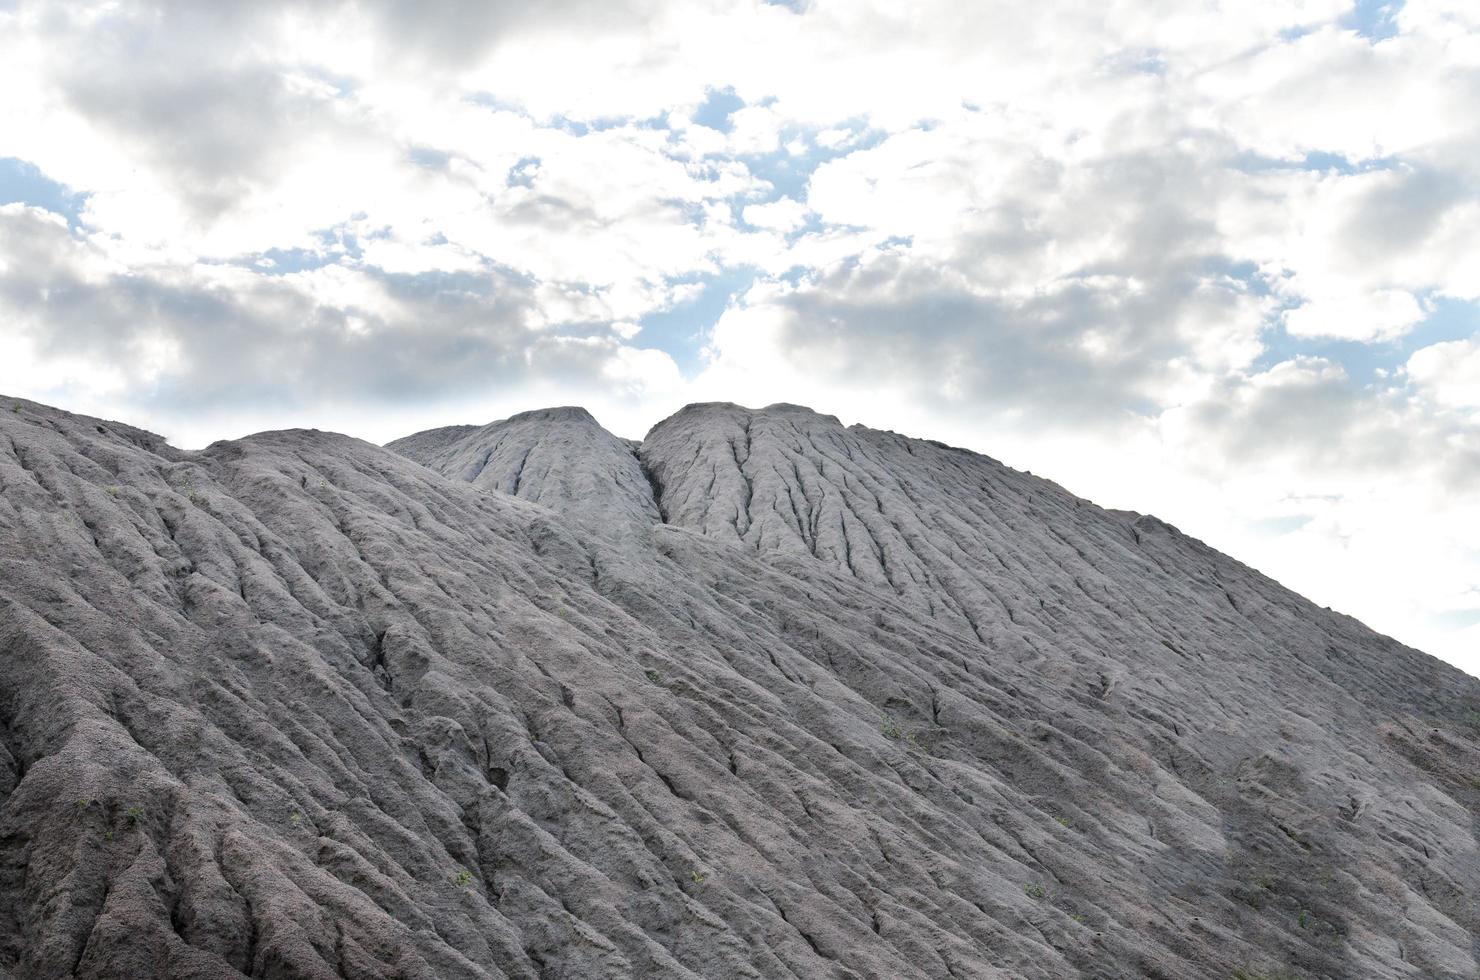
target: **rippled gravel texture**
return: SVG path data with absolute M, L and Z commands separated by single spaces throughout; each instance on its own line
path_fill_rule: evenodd
M 275 431 L 186 453 L 141 430 L 6 398 L 0 401 L 0 977 L 711 978 L 1475 978 L 1480 910 L 1480 682 L 1305 600 L 1152 517 L 1103 510 L 1046 481 L 938 443 L 854 427 L 794 406 L 693 405 L 656 426 L 641 445 L 614 438 L 577 408 L 419 434 L 384 448 L 321 431 Z

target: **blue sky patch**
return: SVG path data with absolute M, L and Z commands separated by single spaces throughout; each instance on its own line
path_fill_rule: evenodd
M 636 340 L 643 346 L 656 347 L 671 356 L 685 377 L 693 377 L 703 366 L 701 350 L 707 340 L 708 333 L 736 296 L 744 292 L 760 275 L 756 269 L 747 267 L 727 270 L 678 281 L 703 283 L 704 289 L 694 298 L 661 312 L 649 314 L 638 321 L 642 331 Z
M 363 253 L 359 238 L 343 224 L 315 231 L 312 236 L 320 242 L 316 248 L 272 248 L 259 253 L 242 256 L 229 260 L 230 264 L 245 266 L 263 275 L 278 276 L 315 270 L 347 259 L 358 260 Z M 367 234 L 367 238 L 385 237 L 387 233 L 383 230 Z M 351 220 L 364 220 L 361 213 Z
M 1480 333 L 1480 304 L 1467 301 L 1429 296 L 1424 298 L 1432 310 L 1428 316 L 1403 336 L 1387 341 L 1364 342 L 1331 338 L 1292 337 L 1278 320 L 1272 323 L 1261 338 L 1266 348 L 1254 365 L 1255 370 L 1262 371 L 1298 356 L 1320 357 L 1340 365 L 1355 382 L 1365 385 L 1377 380 L 1379 371 L 1391 372 L 1405 365 L 1409 357 L 1418 350 L 1437 343 L 1470 338 Z
M 509 170 L 506 180 L 508 187 L 533 187 L 534 178 L 541 162 L 540 158 L 535 156 L 527 156 L 519 159 Z
M 1313 515 L 1303 514 L 1292 515 L 1264 518 L 1250 522 L 1250 529 L 1257 535 L 1261 537 L 1280 537 L 1297 531 L 1309 524 L 1313 519 Z
M 1230 159 L 1229 164 L 1233 169 L 1246 173 L 1254 173 L 1277 170 L 1300 170 L 1325 173 L 1334 172 L 1344 175 L 1394 169 L 1400 164 L 1396 157 L 1386 157 L 1352 160 L 1342 155 L 1323 151 L 1310 151 L 1298 159 L 1285 159 L 1261 156 L 1253 153 L 1241 153 Z
M 49 178 L 33 164 L 16 158 L 0 158 L 0 204 L 19 203 L 42 208 L 64 216 L 73 228 L 80 224 L 80 216 L 89 195 L 72 191 L 66 186 Z
M 1356 31 L 1359 35 L 1377 41 L 1393 37 L 1399 32 L 1395 19 L 1397 14 L 1403 7 L 1403 0 L 1357 0 L 1353 8 L 1340 22 L 1340 26 L 1346 29 Z
M 698 107 L 690 118 L 692 122 L 725 133 L 732 132 L 733 124 L 730 118 L 732 114 L 745 106 L 744 100 L 738 97 L 731 86 L 721 90 L 709 89 L 705 102 Z
M 434 170 L 444 170 L 452 158 L 450 153 L 430 147 L 414 146 L 407 151 L 407 157 L 410 162 L 419 166 Z
M 766 203 L 788 197 L 805 204 L 809 180 L 813 173 L 823 164 L 861 150 L 871 149 L 884 141 L 889 135 L 881 130 L 868 129 L 864 120 L 851 119 L 832 128 L 849 131 L 850 135 L 840 146 L 828 147 L 816 143 L 817 130 L 785 126 L 779 134 L 781 146 L 766 154 L 740 154 L 734 157 L 745 165 L 752 174 L 772 185 L 772 192 L 755 198 L 736 198 L 731 203 L 741 209 L 745 204 Z M 806 143 L 806 152 L 794 155 L 784 147 L 798 141 Z
M 1457 630 L 1480 624 L 1480 609 L 1454 609 L 1430 614 L 1430 621 L 1437 627 L 1447 630 Z

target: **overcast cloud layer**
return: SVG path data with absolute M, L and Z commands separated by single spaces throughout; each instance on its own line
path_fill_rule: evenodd
M 629 437 L 690 400 L 797 401 L 854 421 L 953 441 L 1050 477 L 1103 504 L 1154 512 L 1312 597 L 1480 673 L 1480 7 L 1470 0 L 1209 2 L 795 3 L 566 0 L 544 3 L 53 3 L 0 3 L 0 305 L 0 390 L 153 427 L 186 447 L 263 428 L 314 424 L 381 441 L 438 423 L 483 421 L 544 404 L 581 403 Z

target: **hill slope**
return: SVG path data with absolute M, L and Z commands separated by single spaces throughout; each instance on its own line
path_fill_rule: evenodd
M 658 425 L 637 449 L 570 408 L 417 435 L 384 448 L 316 431 L 266 433 L 186 454 L 139 430 L 9 399 L 0 415 L 0 974 L 21 977 L 1222 977 L 1474 977 L 1480 884 L 1480 682 L 1310 603 L 1152 518 L 1103 511 L 1051 484 L 958 449 L 854 427 L 793 407 L 692 406 Z

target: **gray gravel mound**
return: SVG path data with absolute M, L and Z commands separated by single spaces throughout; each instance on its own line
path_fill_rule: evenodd
M 527 412 L 481 427 L 447 427 L 393 441 L 387 447 L 451 478 L 542 504 L 589 530 L 622 534 L 649 531 L 659 516 L 653 493 L 632 446 L 604 430 L 584 408 L 562 407 Z
M 320 431 L 276 431 L 185 453 L 139 429 L 0 399 L 0 977 L 798 978 L 1475 977 L 1480 863 L 1480 682 L 1309 602 L 1152 518 L 1101 510 L 1055 486 L 959 449 L 840 424 L 797 407 L 692 406 L 657 426 L 639 448 L 609 435 L 578 408 L 529 413 L 487 426 L 436 430 L 380 447 Z
M 423 431 L 398 439 L 386 444 L 386 448 L 423 463 L 447 447 L 479 429 L 477 425 L 453 425 Z

